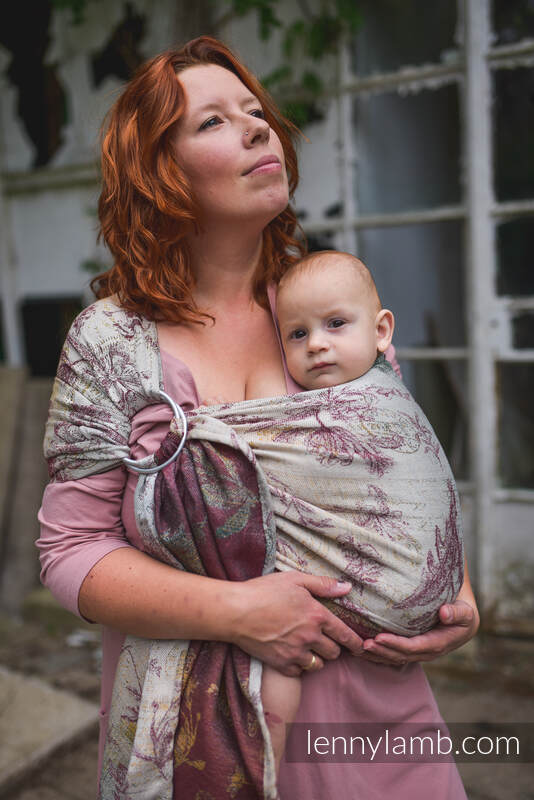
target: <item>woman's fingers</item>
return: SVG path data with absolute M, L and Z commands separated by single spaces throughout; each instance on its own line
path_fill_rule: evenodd
M 338 658 L 340 652 L 340 648 L 332 649 L 331 640 L 346 648 L 356 655 L 361 655 L 363 640 L 331 612 L 324 608 L 326 616 L 321 628 L 324 635 L 317 643 L 315 649 L 328 659 Z M 352 586 L 349 582 L 341 581 L 325 576 L 308 575 L 304 573 L 294 573 L 296 582 L 301 586 L 317 597 L 333 598 L 343 596 L 351 590 Z
M 340 646 L 330 638 L 326 636 L 322 636 L 313 646 L 313 652 L 320 656 L 325 660 L 334 660 L 338 658 L 341 652 Z
M 322 662 L 339 657 L 341 645 L 346 647 L 357 656 L 362 653 L 362 639 L 340 620 L 313 596 L 311 592 L 322 597 L 342 596 L 350 590 L 350 584 L 341 584 L 331 578 L 306 575 L 295 570 L 281 573 L 274 573 L 247 581 L 232 586 L 235 615 L 230 632 L 232 641 L 250 654 L 269 664 L 288 676 L 298 675 L 309 660 L 311 651 Z
M 469 627 L 472 625 L 475 619 L 475 611 L 467 602 L 460 600 L 453 604 L 446 604 L 442 606 L 439 611 L 440 621 L 445 625 L 459 625 Z
M 333 597 L 342 596 L 348 593 L 352 589 L 352 584 L 347 581 L 342 581 L 326 576 L 321 576 L 311 575 L 304 573 L 295 572 L 286 574 L 294 576 L 295 583 L 307 589 L 311 594 L 321 597 Z
M 309 652 L 301 664 L 302 671 L 303 673 L 308 672 L 317 671 L 323 668 L 325 662 L 314 652 Z
M 363 651 L 363 639 L 329 611 L 328 616 L 321 626 L 322 632 L 325 636 L 318 641 L 316 648 L 322 654 L 324 651 L 320 648 L 327 646 L 326 637 L 342 646 L 348 649 L 354 655 L 361 655 Z
M 423 634 L 412 637 L 406 637 L 388 633 L 380 633 L 373 639 L 364 641 L 364 651 L 370 655 L 386 659 L 391 663 L 398 664 L 402 661 L 425 661 L 432 660 L 459 647 L 471 638 L 477 625 L 475 610 L 466 601 L 458 600 L 454 603 L 442 606 L 439 613 L 441 621 L 432 629 Z

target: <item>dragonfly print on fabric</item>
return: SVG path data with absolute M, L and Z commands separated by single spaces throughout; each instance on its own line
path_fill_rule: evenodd
M 425 608 L 435 606 L 438 598 L 440 603 L 452 601 L 457 595 L 463 580 L 463 547 L 459 527 L 457 494 L 451 480 L 448 484 L 449 500 L 449 514 L 443 530 L 435 526 L 435 558 L 432 549 L 427 552 L 426 566 L 423 570 L 420 582 L 413 592 L 402 601 L 393 606 L 397 609 L 413 609 L 419 606 Z M 415 630 L 429 624 L 429 620 L 436 619 L 436 613 L 427 612 L 409 621 L 408 626 Z
M 369 484 L 366 502 L 349 513 L 351 520 L 356 524 L 364 528 L 373 530 L 382 536 L 392 541 L 402 541 L 416 550 L 420 550 L 420 545 L 415 537 L 410 534 L 410 527 L 403 517 L 401 510 L 393 506 L 384 489 L 377 485 Z M 341 508 L 336 510 L 343 511 Z
M 344 576 L 353 586 L 355 591 L 361 595 L 365 586 L 376 583 L 379 579 L 383 569 L 380 563 L 380 555 L 376 547 L 370 544 L 356 542 L 354 536 L 348 535 L 338 537 L 337 541 L 345 556 L 345 569 Z
M 312 400 L 308 392 L 306 404 L 301 400 L 306 394 L 292 396 L 292 407 L 288 410 L 283 430 L 273 438 L 278 442 L 290 442 L 295 439 L 303 440 L 306 450 L 322 464 L 335 464 L 350 465 L 356 459 L 362 459 L 370 473 L 381 477 L 393 464 L 393 459 L 386 451 L 399 451 L 405 453 L 414 453 L 421 447 L 439 460 L 440 448 L 431 429 L 420 419 L 417 413 L 376 411 L 380 398 L 399 396 L 406 400 L 406 392 L 395 388 L 388 391 L 382 387 L 366 388 L 364 392 L 350 383 L 343 387 L 335 387 L 315 392 Z
M 319 518 L 314 507 L 297 496 L 288 489 L 280 479 L 266 469 L 265 473 L 269 483 L 270 492 L 273 497 L 277 499 L 277 509 L 278 515 L 288 519 L 296 520 L 301 525 L 305 527 L 311 527 L 314 529 L 332 529 L 335 527 L 334 522 L 324 515 Z
M 132 417 L 149 403 L 158 402 L 161 372 L 155 324 L 132 312 L 125 312 L 106 298 L 88 307 L 74 321 L 67 336 L 60 358 L 45 435 L 45 447 L 49 461 L 49 469 L 52 479 L 61 481 L 105 471 L 119 465 L 122 458 L 129 455 L 128 442 Z

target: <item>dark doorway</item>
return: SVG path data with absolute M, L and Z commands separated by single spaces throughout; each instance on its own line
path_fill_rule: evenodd
M 20 305 L 21 312 L 27 363 L 32 376 L 46 377 L 53 377 L 56 373 L 57 367 L 62 346 L 70 326 L 75 317 L 82 309 L 82 303 L 79 297 L 58 297 L 54 298 L 26 298 Z

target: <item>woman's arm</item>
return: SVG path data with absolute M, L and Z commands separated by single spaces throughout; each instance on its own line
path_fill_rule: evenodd
M 277 573 L 242 582 L 230 582 L 184 572 L 162 563 L 133 548 L 122 548 L 109 553 L 91 569 L 82 584 L 79 597 L 79 610 L 86 618 L 141 637 L 214 640 L 232 642 L 289 676 L 300 675 L 301 668 L 310 663 L 310 650 L 327 660 L 339 656 L 341 644 L 357 655 L 362 652 L 362 640 L 315 599 L 311 593 L 324 597 L 342 596 L 350 590 L 350 585 L 337 583 L 334 579 L 307 575 L 296 572 Z
M 439 612 L 440 622 L 428 632 L 411 638 L 388 633 L 381 633 L 374 639 L 364 641 L 365 659 L 392 665 L 400 665 L 414 661 L 427 661 L 432 660 L 462 646 L 476 634 L 480 623 L 479 613 L 469 577 L 467 561 L 464 563 L 464 581 L 455 603 L 442 605 Z
M 239 583 L 222 581 L 186 573 L 157 561 L 134 547 L 125 535 L 121 513 L 125 476 L 121 468 L 85 479 L 51 484 L 46 489 L 40 514 L 42 530 L 38 545 L 41 553 L 42 579 L 62 604 L 74 613 L 124 632 L 150 638 L 187 638 L 232 641 L 247 651 L 289 675 L 295 675 L 309 663 L 311 650 L 326 659 L 336 658 L 342 644 L 360 654 L 362 640 L 311 596 L 333 597 L 345 594 L 351 586 L 338 586 L 335 580 L 305 575 L 295 572 L 269 575 Z

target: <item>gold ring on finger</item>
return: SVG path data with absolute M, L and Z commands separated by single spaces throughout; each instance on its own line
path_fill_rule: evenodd
M 307 671 L 313 669 L 317 661 L 316 656 L 313 652 L 312 657 L 310 662 L 307 666 L 303 667 L 303 670 Z

